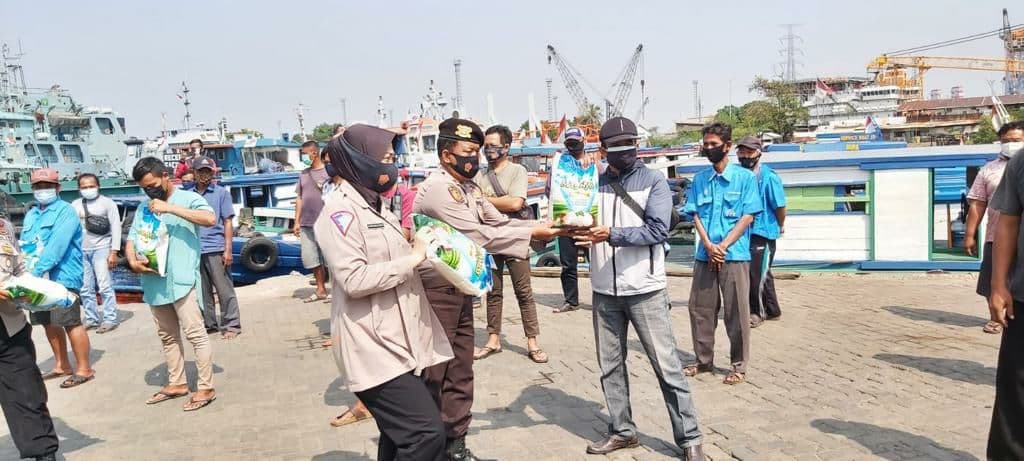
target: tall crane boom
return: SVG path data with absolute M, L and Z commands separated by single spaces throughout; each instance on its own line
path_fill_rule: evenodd
M 577 106 L 580 113 L 585 113 L 590 110 L 591 105 L 574 73 L 567 63 L 562 59 L 553 46 L 549 45 L 547 47 L 548 63 L 555 65 L 560 74 L 564 84 Z
M 642 58 L 643 44 L 638 45 L 626 66 L 616 79 L 614 84 L 617 88 L 614 98 L 609 102 L 608 117 L 621 116 L 624 106 L 630 95 L 637 73 L 638 68 L 642 68 Z M 643 79 L 640 85 L 644 84 Z
M 1013 74 L 1024 72 L 1024 60 L 997 58 L 943 57 L 921 56 L 895 56 L 881 55 L 870 62 L 867 66 L 867 71 L 876 73 L 876 79 L 880 84 L 917 88 L 920 93 L 919 97 L 923 100 L 923 75 L 930 69 L 937 68 L 986 71 L 997 71 Z M 916 74 L 908 77 L 904 71 L 908 68 L 916 70 Z

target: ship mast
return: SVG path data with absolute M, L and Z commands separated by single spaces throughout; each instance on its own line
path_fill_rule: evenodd
M 300 135 L 303 140 L 306 139 L 304 131 L 304 105 L 300 102 L 297 108 L 296 107 L 296 112 L 299 125 Z
M 185 81 L 182 81 L 182 97 L 185 110 L 185 130 L 191 129 L 191 116 L 189 106 L 190 106 L 189 93 L 190 91 Z
M 15 55 L 11 55 L 11 50 L 7 44 L 3 44 L 0 50 L 0 104 L 0 109 L 10 112 L 16 112 L 22 109 L 22 100 L 27 94 L 27 87 L 25 83 L 23 69 L 21 65 L 16 63 L 24 54 L 20 51 Z

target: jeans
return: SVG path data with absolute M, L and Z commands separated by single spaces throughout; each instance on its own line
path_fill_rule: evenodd
M 683 373 L 682 360 L 672 331 L 666 290 L 662 289 L 651 293 L 615 297 L 593 292 L 593 320 L 598 360 L 601 371 L 601 382 L 610 417 L 609 434 L 625 438 L 631 438 L 636 435 L 636 427 L 632 417 L 629 396 L 628 373 L 626 367 L 628 326 L 632 324 L 654 370 L 668 411 L 675 441 L 679 447 L 684 448 L 701 444 L 702 435 L 698 427 L 695 409 L 688 383 Z
M 111 276 L 108 264 L 108 259 L 111 250 L 107 248 L 87 251 L 83 251 L 84 281 L 81 296 L 86 325 L 99 325 L 101 321 L 100 315 L 102 314 L 102 324 L 117 324 L 116 296 L 112 285 Z M 97 311 L 97 285 L 103 304 L 102 313 Z

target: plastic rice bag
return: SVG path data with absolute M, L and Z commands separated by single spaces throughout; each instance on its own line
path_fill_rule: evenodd
M 550 201 L 550 219 L 555 227 L 593 227 L 598 221 L 598 207 L 597 203 L 599 172 L 595 163 L 584 169 L 572 155 L 561 153 L 555 155 L 551 174 Z
M 168 233 L 165 225 L 161 219 L 146 206 L 142 206 L 137 210 L 133 224 L 135 231 L 135 238 L 134 242 L 137 259 L 148 262 L 146 266 L 157 271 L 160 276 L 164 276 L 166 269 L 168 243 Z
M 418 238 L 432 241 L 427 250 L 427 260 L 435 270 L 464 294 L 474 296 L 482 296 L 491 290 L 493 284 L 491 269 L 494 265 L 492 256 L 482 247 L 463 234 L 442 221 L 420 214 L 413 214 L 414 227 Z
M 3 283 L 2 288 L 8 292 L 21 308 L 30 311 L 44 311 L 71 307 L 79 297 L 59 283 L 46 279 L 33 276 L 28 273 L 9 279 Z
M 42 241 L 39 237 L 37 237 L 31 241 L 19 241 L 19 245 L 24 258 L 24 267 L 26 272 L 31 272 L 43 253 L 44 245 Z

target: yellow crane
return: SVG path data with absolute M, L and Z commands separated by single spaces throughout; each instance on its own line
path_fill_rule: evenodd
M 867 66 L 868 71 L 876 74 L 875 79 L 881 85 L 893 85 L 903 88 L 915 88 L 918 92 L 918 99 L 924 99 L 924 92 L 923 75 L 930 69 L 937 68 L 1002 72 L 1007 73 L 1017 73 L 1024 72 L 1024 60 L 1001 58 L 946 57 L 926 56 L 914 56 L 902 55 L 896 56 L 882 55 L 873 59 Z M 908 74 L 907 69 L 913 70 L 913 74 Z

